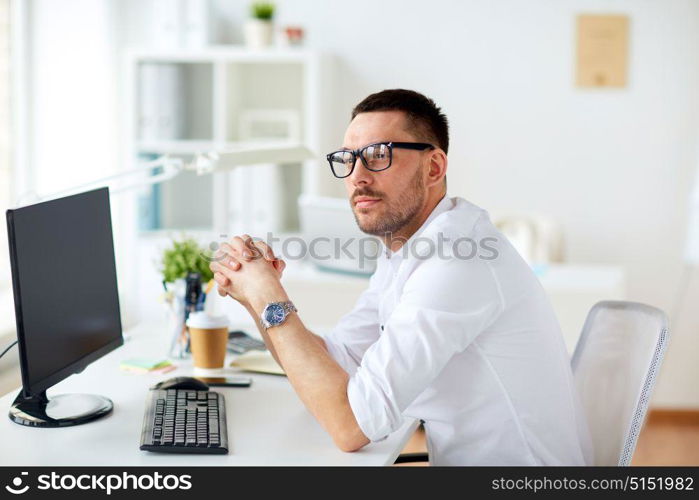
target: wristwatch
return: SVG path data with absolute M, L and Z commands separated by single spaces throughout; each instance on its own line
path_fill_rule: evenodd
M 269 328 L 282 324 L 290 313 L 298 311 L 291 301 L 286 301 L 284 302 L 274 302 L 267 304 L 262 312 L 260 320 L 262 327 L 265 331 Z

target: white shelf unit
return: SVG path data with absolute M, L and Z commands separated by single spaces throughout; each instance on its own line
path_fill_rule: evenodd
M 131 50 L 126 55 L 125 68 L 126 88 L 124 102 L 127 113 L 125 137 L 127 157 L 132 165 L 145 155 L 152 157 L 166 154 L 187 159 L 198 153 L 241 149 L 264 142 L 273 146 L 296 139 L 317 154 L 319 147 L 320 74 L 321 54 L 303 49 L 276 49 L 253 51 L 240 47 L 213 46 L 205 49 L 174 51 L 152 50 Z M 159 223 L 152 229 L 183 230 L 203 229 L 222 234 L 242 232 L 292 231 L 297 229 L 298 219 L 297 197 L 302 193 L 318 193 L 318 159 L 301 163 L 281 165 L 256 165 L 199 177 L 189 171 L 159 186 Z

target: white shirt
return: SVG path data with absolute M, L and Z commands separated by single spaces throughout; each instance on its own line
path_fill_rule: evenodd
M 434 465 L 583 465 L 591 463 L 591 441 L 572 379 L 569 359 L 555 315 L 545 293 L 529 266 L 490 221 L 486 211 L 463 199 L 444 197 L 419 230 L 394 254 L 385 249 L 367 288 L 353 308 L 324 339 L 331 355 L 350 375 L 347 398 L 360 428 L 371 441 L 380 441 L 401 426 L 404 416 L 424 420 L 430 461 Z M 438 239 L 443 238 L 441 257 L 436 252 Z M 477 243 L 475 257 L 473 247 L 465 237 Z

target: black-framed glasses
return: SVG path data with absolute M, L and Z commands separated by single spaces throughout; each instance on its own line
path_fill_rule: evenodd
M 392 150 L 396 148 L 423 151 L 429 149 L 435 149 L 434 145 L 428 143 L 408 142 L 381 142 L 370 144 L 359 149 L 353 150 L 346 149 L 333 152 L 325 156 L 335 177 L 340 178 L 344 178 L 350 175 L 354 169 L 356 162 L 358 156 L 361 159 L 362 163 L 368 170 L 376 172 L 388 169 L 392 163 Z

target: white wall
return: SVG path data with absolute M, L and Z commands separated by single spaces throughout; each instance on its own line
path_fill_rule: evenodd
M 23 76 L 26 80 L 26 133 L 25 150 L 18 152 L 17 198 L 23 203 L 32 202 L 35 195 L 44 196 L 109 176 L 124 168 L 121 153 L 121 116 L 119 110 L 119 86 L 120 70 L 119 59 L 120 27 L 117 21 L 120 4 L 114 0 L 18 0 L 26 17 Z M 128 236 L 122 231 L 121 216 L 129 199 L 125 197 L 112 197 L 112 217 L 120 285 L 131 282 Z M 123 313 L 134 307 L 127 287 L 121 286 Z
M 352 106 L 370 92 L 392 87 L 414 88 L 434 98 L 450 117 L 452 129 L 449 181 L 451 194 L 464 196 L 490 210 L 534 210 L 556 214 L 564 225 L 570 261 L 624 265 L 628 273 L 629 298 L 670 310 L 680 276 L 687 193 L 697 161 L 695 146 L 699 129 L 699 2 L 692 0 L 408 0 L 278 0 L 278 24 L 302 24 L 307 30 L 307 45 L 336 55 L 334 98 L 327 111 L 337 119 L 325 128 L 324 149 L 338 145 Z M 118 148 L 115 120 L 96 120 L 103 112 L 112 117 L 110 94 L 89 94 L 93 82 L 109 85 L 102 55 L 110 52 L 99 42 L 111 27 L 102 23 L 106 11 L 129 6 L 130 15 L 120 14 L 123 41 L 137 41 L 139 2 L 115 0 L 66 0 L 59 2 L 32 0 L 31 5 L 48 9 L 35 15 L 35 48 L 31 61 L 35 96 L 33 112 L 36 136 L 33 163 L 58 174 L 67 165 L 92 165 L 98 152 Z M 628 13 L 632 18 L 629 87 L 612 91 L 577 90 L 573 85 L 575 14 L 582 12 Z M 672 340 L 654 403 L 667 406 L 699 406 L 699 314 L 691 303 L 699 299 L 699 283 L 692 283 L 681 320 L 674 324 Z M 240 42 L 249 0 L 212 0 L 213 42 Z M 324 190 L 342 196 L 342 186 L 328 175 Z M 89 33 L 97 45 L 87 47 L 78 34 Z M 67 180 L 56 174 L 51 182 L 58 185 Z M 80 160 L 71 160 L 71 153 L 84 155 Z M 83 65 L 88 54 L 91 66 Z
M 699 2 L 692 0 L 433 0 L 429 1 L 375 0 L 332 1 L 279 0 L 277 25 L 300 24 L 306 28 L 307 45 L 336 55 L 338 62 L 334 103 L 337 121 L 328 131 L 327 148 L 339 144 L 351 107 L 367 94 L 385 88 L 400 87 L 416 89 L 434 98 L 450 117 L 452 138 L 448 187 L 453 195 L 464 196 L 487 209 L 534 210 L 556 214 L 564 225 L 569 261 L 618 264 L 627 269 L 629 299 L 646 302 L 670 311 L 682 269 L 681 258 L 685 227 L 685 202 L 697 160 L 699 76 Z M 621 90 L 583 91 L 573 86 L 576 13 L 621 12 L 631 16 L 629 87 Z M 655 397 L 655 405 L 699 406 L 699 315 L 691 303 L 699 299 L 699 283 L 693 283 L 683 315 L 673 326 L 671 345 Z M 213 0 L 217 41 L 241 42 L 242 24 L 247 15 L 248 1 Z M 339 185 L 331 192 L 343 195 Z

